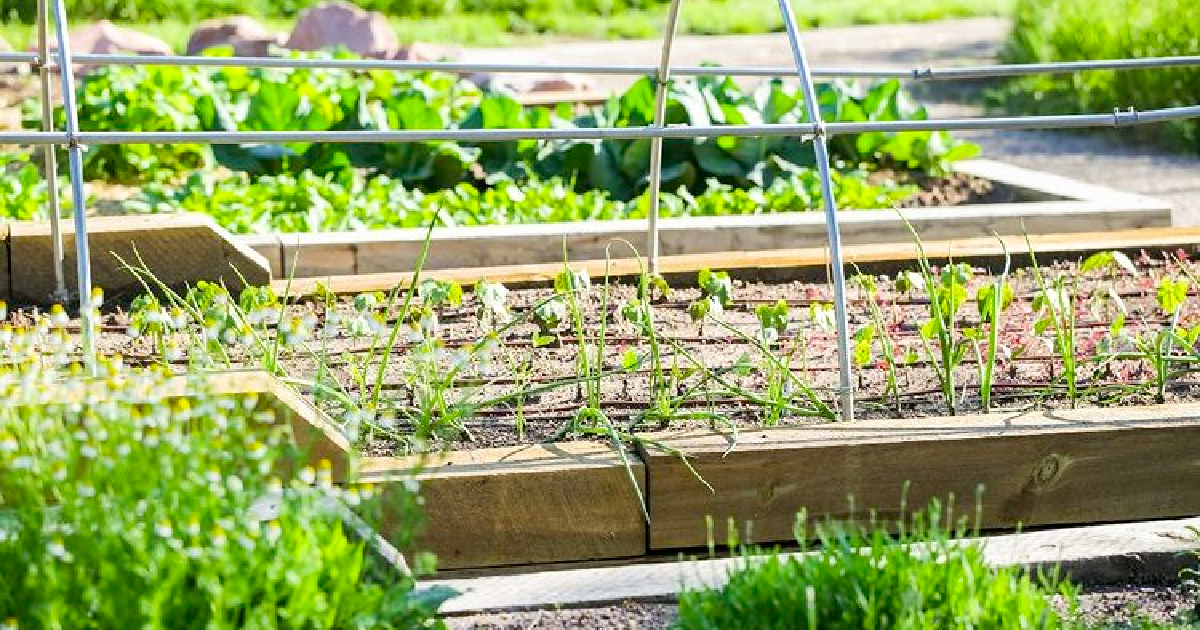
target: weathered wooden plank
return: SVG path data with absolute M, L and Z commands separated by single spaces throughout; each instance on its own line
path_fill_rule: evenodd
M 1043 264 L 1058 256 L 1079 256 L 1108 249 L 1177 248 L 1193 249 L 1200 240 L 1200 228 L 1152 228 L 1068 234 L 1030 235 L 1029 240 Z M 802 277 L 804 269 L 824 268 L 829 262 L 826 248 L 799 248 L 761 251 L 741 251 L 663 256 L 660 260 L 660 269 L 664 274 L 693 275 L 702 268 L 722 269 L 744 276 L 754 276 L 753 272 L 787 270 Z M 551 281 L 562 269 L 562 263 L 526 264 L 427 270 L 421 276 L 455 280 L 466 285 L 483 278 L 513 284 L 533 284 Z M 372 273 L 324 278 L 296 278 L 291 285 L 292 294 L 311 294 L 319 281 L 338 293 L 353 293 L 409 285 L 411 272 L 396 273 Z M 1004 249 L 994 236 L 924 242 L 926 254 L 935 261 L 952 254 L 957 261 L 997 259 L 1003 256 Z M 916 261 L 917 249 L 913 241 L 846 246 L 843 252 L 846 262 L 866 266 L 882 263 L 902 263 Z M 587 269 L 593 277 L 602 277 L 606 270 L 614 277 L 639 274 L 647 263 L 631 258 L 617 258 L 610 261 L 588 260 L 571 261 L 571 267 Z M 1002 236 L 1004 245 L 1017 264 L 1030 252 L 1025 236 Z M 276 283 L 282 291 L 283 280 Z
M 631 256 L 630 250 L 618 242 L 623 239 L 640 247 L 645 239 L 645 222 L 638 219 L 576 223 L 443 228 L 434 229 L 425 269 L 436 269 L 562 262 L 564 246 L 569 260 L 603 260 L 610 245 L 614 257 Z M 924 241 L 989 237 L 994 233 L 1014 235 L 1119 230 L 1170 226 L 1171 212 L 1167 205 L 1115 193 L 1114 202 L 1072 200 L 905 210 L 904 214 Z M 817 248 L 827 241 L 824 217 L 815 211 L 742 216 L 669 218 L 660 221 L 660 248 L 663 255 L 773 250 L 785 247 Z M 411 270 L 419 256 L 427 231 L 416 229 L 352 233 L 316 234 L 284 238 L 284 261 L 299 260 L 296 277 L 398 272 Z M 905 242 L 912 236 L 896 212 L 889 210 L 856 210 L 839 215 L 844 244 L 851 245 Z
M 416 465 L 424 466 L 416 478 L 420 481 L 427 524 L 416 548 L 434 552 L 442 569 L 472 568 L 640 556 L 646 552 L 645 519 L 628 472 L 645 488 L 645 467 L 631 454 L 629 470 L 609 445 L 577 442 L 559 444 L 487 449 L 421 458 L 365 458 L 361 463 L 362 481 L 380 483 L 401 481 Z M 390 526 L 385 520 L 383 534 L 387 537 Z
M 356 454 L 350 442 L 325 414 L 296 392 L 271 374 L 262 370 L 233 370 L 205 374 L 205 380 L 212 393 L 230 395 L 259 395 L 258 410 L 272 412 L 277 422 L 287 422 L 302 462 L 315 467 L 324 459 L 331 463 L 334 481 L 344 481 L 351 473 Z M 167 386 L 169 396 L 185 396 L 192 390 L 186 377 L 172 380 Z
M 286 268 L 283 262 L 283 239 L 287 235 L 275 234 L 253 234 L 251 235 L 239 235 L 235 237 L 236 242 L 251 249 L 261 255 L 267 262 L 273 277 L 287 277 Z
M 281 461 L 282 468 L 289 470 L 296 466 L 318 466 L 323 459 L 330 462 L 334 482 L 346 480 L 350 475 L 355 464 L 355 454 L 349 441 L 326 415 L 270 373 L 262 370 L 248 369 L 184 375 L 169 378 L 156 385 L 155 394 L 169 400 L 193 398 L 199 395 L 228 396 L 242 398 L 255 397 L 252 415 L 267 421 L 270 427 L 286 425 L 296 450 L 296 461 Z M 57 396 L 64 402 L 85 400 L 87 396 L 94 394 L 85 387 L 65 389 Z M 104 384 L 97 380 L 94 384 L 103 393 Z
M 222 281 L 232 288 L 242 287 L 242 280 L 255 285 L 269 283 L 271 278 L 268 262 L 255 251 L 235 241 L 208 216 L 194 214 L 146 216 L 101 216 L 89 218 L 88 227 L 91 252 L 93 286 L 101 287 L 110 295 L 141 291 L 142 287 L 135 276 L 123 267 L 118 257 L 136 266 L 138 254 L 149 270 L 161 281 L 170 286 L 203 280 Z M 9 249 L 13 300 L 24 303 L 47 303 L 55 287 L 49 222 L 16 222 L 10 228 Z M 74 226 L 66 221 L 63 225 L 63 243 L 69 261 L 65 268 L 68 287 L 75 288 Z
M 11 283 L 9 246 L 10 230 L 9 224 L 5 223 L 0 223 L 0 300 L 7 301 L 11 299 Z
M 897 515 L 905 482 L 909 482 L 908 506 L 915 506 L 952 493 L 958 498 L 961 513 L 970 513 L 977 488 L 982 484 L 982 526 L 988 528 L 1123 521 L 1188 516 L 1200 509 L 1200 461 L 1193 446 L 1200 437 L 1200 405 L 1190 405 L 1054 411 L 1043 414 L 974 416 L 893 421 L 877 421 L 799 429 L 743 431 L 734 450 L 727 435 L 691 434 L 656 436 L 664 443 L 689 455 L 693 467 L 714 488 L 712 493 L 674 455 L 652 451 L 643 453 L 650 481 L 650 549 L 657 550 L 704 546 L 707 542 L 706 517 L 710 515 L 720 529 L 731 516 L 742 527 L 751 524 L 751 539 L 760 542 L 790 540 L 796 512 L 804 507 L 811 516 L 851 517 L 850 495 L 859 516 L 874 507 L 884 518 Z

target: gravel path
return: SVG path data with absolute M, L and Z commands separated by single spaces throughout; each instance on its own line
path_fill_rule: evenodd
M 624 629 L 649 630 L 664 630 L 670 628 L 679 611 L 675 603 L 654 603 L 626 602 L 621 604 L 592 608 L 502 613 L 448 618 L 447 624 L 451 630 L 551 630 L 591 628 L 610 630 Z M 1092 588 L 1081 593 L 1076 611 L 1079 619 L 1089 628 L 1100 630 L 1141 627 L 1138 623 L 1178 624 L 1187 619 L 1198 607 L 1194 589 L 1177 583 L 1173 585 L 1130 585 Z M 1064 607 L 1059 603 L 1059 609 L 1065 613 Z
M 993 131 L 960 134 L 981 145 L 985 157 L 1161 198 L 1174 204 L 1176 225 L 1200 225 L 1200 157 L 1173 153 L 1125 141 L 1108 133 L 1036 131 Z M 1010 28 L 1006 20 L 989 18 L 917 24 L 812 29 L 804 34 L 806 48 L 814 66 L 870 66 L 911 67 L 968 65 L 993 62 Z M 522 49 L 484 49 L 464 51 L 468 58 L 505 62 L 548 62 L 642 64 L 657 65 L 661 42 L 652 41 L 573 43 Z M 678 37 L 672 59 L 673 64 L 694 65 L 707 61 L 728 65 L 791 65 L 792 59 L 785 34 L 708 37 Z M 943 99 L 930 105 L 935 116 L 978 116 L 983 114 L 980 105 Z M 601 87 L 616 90 L 629 83 L 627 77 L 596 77 Z
M 812 64 L 818 66 L 872 65 L 907 68 L 950 64 L 985 63 L 996 55 L 1009 27 L 1006 19 L 981 18 L 924 24 L 880 25 L 813 29 L 804 33 L 806 51 Z M 463 49 L 463 61 L 505 63 L 621 64 L 657 66 L 662 49 L 659 39 L 562 43 L 528 48 Z M 793 59 L 786 35 L 782 33 L 757 35 L 711 36 L 681 36 L 676 38 L 671 59 L 672 65 L 698 65 L 707 61 L 723 65 L 764 66 L 791 66 Z M 605 75 L 593 77 L 602 89 L 623 89 L 635 78 Z

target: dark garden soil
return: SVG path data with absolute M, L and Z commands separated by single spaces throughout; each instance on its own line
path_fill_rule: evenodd
M 288 307 L 287 320 L 296 315 L 313 325 L 306 342 L 281 349 L 282 372 L 301 383 L 320 380 L 358 405 L 374 392 L 382 356 L 387 355 L 376 417 L 351 416 L 328 395 L 319 400 L 335 419 L 358 427 L 365 454 L 390 455 L 432 448 L 473 449 L 554 439 L 605 438 L 611 429 L 631 433 L 682 427 L 710 427 L 719 430 L 801 425 L 828 421 L 836 404 L 836 335 L 821 308 L 833 294 L 828 284 L 732 282 L 731 300 L 722 314 L 696 323 L 689 314 L 689 305 L 702 297 L 698 288 L 680 288 L 653 299 L 653 340 L 621 311 L 638 293 L 629 283 L 606 286 L 598 277 L 574 299 L 583 315 L 579 327 L 565 320 L 542 335 L 530 320 L 532 311 L 555 296 L 554 289 L 512 290 L 506 300 L 513 322 L 506 327 L 481 321 L 479 303 L 467 286 L 461 306 L 437 306 L 437 327 L 420 342 L 403 325 L 391 354 L 383 351 L 400 308 L 373 307 L 364 312 L 388 320 L 376 332 L 353 336 L 352 323 L 363 318 L 348 296 L 331 303 L 310 299 Z M 1137 276 L 1113 267 L 1083 274 L 1077 265 L 1059 264 L 1044 269 L 1041 284 L 1029 269 L 1015 269 L 1008 277 L 1015 298 L 1002 314 L 993 384 L 992 410 L 1017 411 L 1042 407 L 1146 404 L 1158 402 L 1153 362 L 1138 355 L 1134 339 L 1151 340 L 1170 324 L 1159 299 L 1163 278 L 1188 284 L 1193 265 L 1148 252 L 1135 261 Z M 931 320 L 928 289 L 898 286 L 894 277 L 874 277 L 870 295 L 857 281 L 850 282 L 850 323 L 856 338 L 855 386 L 858 418 L 918 417 L 981 412 L 981 366 L 987 364 L 988 324 L 981 325 L 976 293 L 995 278 L 978 273 L 971 275 L 956 316 L 954 337 L 963 361 L 955 370 L 953 411 L 939 378 L 940 342 L 922 335 Z M 1044 300 L 1036 299 L 1040 284 L 1073 286 L 1074 348 L 1078 363 L 1074 400 L 1064 378 L 1062 352 Z M 101 348 L 147 364 L 161 359 L 150 334 L 133 339 L 124 333 L 130 316 L 121 310 L 106 315 Z M 1192 375 L 1200 358 L 1179 342 L 1171 342 L 1172 365 L 1162 402 L 1196 400 L 1200 382 Z M 762 328 L 755 310 L 782 300 L 787 305 L 787 328 L 769 347 L 761 342 Z M 1176 329 L 1182 336 L 1200 326 L 1200 302 L 1192 294 L 1179 311 Z M 236 346 L 227 349 L 235 366 L 260 364 Z M 592 379 L 582 379 L 580 329 Z M 173 332 L 174 344 L 186 349 L 195 337 Z M 595 378 L 598 346 L 602 346 L 602 376 Z M 1124 309 L 1124 330 L 1114 332 L 1112 325 Z M 979 350 L 965 337 L 980 332 Z M 11 315 L 20 326 L 27 313 Z M 590 407 L 604 415 L 578 413 Z M 181 369 L 188 359 L 172 360 Z

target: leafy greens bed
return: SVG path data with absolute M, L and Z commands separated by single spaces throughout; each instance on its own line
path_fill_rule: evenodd
M 650 139 L 522 141 L 476 143 L 440 141 L 383 144 L 183 145 L 96 145 L 85 153 L 85 177 L 144 188 L 129 207 L 136 211 L 198 211 L 210 213 L 233 231 L 346 229 L 421 225 L 433 218 L 458 225 L 645 216 L 639 198 L 647 187 Z M 565 104 L 554 108 L 522 106 L 510 93 L 486 92 L 457 76 L 432 73 L 350 72 L 314 69 L 181 68 L 176 67 L 106 67 L 87 77 L 79 87 L 80 128 L 89 131 L 362 131 L 369 130 L 628 127 L 649 125 L 653 119 L 654 83 L 645 77 L 603 106 L 580 111 Z M 663 183 L 670 215 L 707 215 L 798 210 L 818 205 L 811 146 L 801 137 L 748 138 L 670 139 L 664 142 Z M 884 208 L 915 193 L 907 174 L 943 174 L 954 160 L 975 155 L 978 147 L 955 141 L 946 133 L 866 134 L 833 137 L 830 147 L 840 173 L 837 193 L 842 206 Z M 713 77 L 672 83 L 665 122 L 675 125 L 787 124 L 805 120 L 800 88 L 775 80 L 746 91 L 729 78 Z M 892 81 L 869 86 L 840 82 L 819 87 L 824 119 L 849 121 L 923 119 L 927 114 Z M 9 170 L 20 174 L 20 183 L 0 191 L 3 217 L 33 218 L 44 196 L 26 156 L 10 159 Z M 36 102 L 27 103 L 28 125 L 36 125 Z

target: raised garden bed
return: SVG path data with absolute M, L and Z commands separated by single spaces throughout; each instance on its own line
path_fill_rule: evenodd
M 446 273 L 424 278 L 419 292 L 383 295 L 333 296 L 339 281 L 302 287 L 309 297 L 287 306 L 257 289 L 234 299 L 207 285 L 176 304 L 141 300 L 104 317 L 100 346 L 132 363 L 212 368 L 270 363 L 353 436 L 369 480 L 399 479 L 420 464 L 432 526 L 423 540 L 449 569 L 632 557 L 700 546 L 706 542 L 705 516 L 752 526 L 750 540 L 771 541 L 789 537 L 796 509 L 843 516 L 849 493 L 861 508 L 896 509 L 905 480 L 912 483 L 912 501 L 953 492 L 966 500 L 984 483 L 983 525 L 993 527 L 1172 517 L 1193 513 L 1200 494 L 1186 451 L 1200 426 L 1193 371 L 1200 322 L 1189 252 L 1166 246 L 1171 234 L 1157 234 L 1144 254 L 1089 256 L 1086 270 L 1050 258 L 1078 259 L 1088 244 L 1069 243 L 1063 256 L 1039 251 L 1040 267 L 1030 267 L 1012 239 L 1014 270 L 1007 276 L 994 365 L 988 358 L 990 323 L 980 319 L 978 293 L 1000 279 L 955 265 L 921 274 L 855 279 L 851 307 L 857 350 L 858 423 L 832 423 L 833 340 L 825 322 L 826 284 L 725 279 L 715 273 L 639 302 L 637 285 L 593 277 L 586 292 L 581 274 L 557 278 L 558 289 L 529 287 L 506 294 L 493 284 L 457 305 L 458 291 Z M 954 332 L 944 338 L 928 324 L 932 297 L 955 301 Z M 990 415 L 961 416 L 982 411 L 984 368 L 991 363 Z M 953 383 L 946 387 L 942 343 L 951 348 Z M 24 311 L 11 316 L 18 326 L 34 326 L 39 319 Z M 1064 377 L 1067 351 L 1073 352 L 1074 380 Z M 457 449 L 431 459 L 407 453 Z M 638 321 L 652 311 L 654 336 Z M 995 264 L 997 243 L 979 260 Z M 946 251 L 948 243 L 927 243 L 928 251 Z M 710 313 L 697 321 L 692 318 L 706 302 Z M 1116 327 L 1120 299 L 1126 323 Z
M 276 276 L 315 277 L 405 271 L 414 267 L 427 236 L 433 240 L 426 268 L 435 269 L 562 262 L 564 250 L 572 260 L 603 259 L 614 239 L 623 239 L 644 250 L 647 230 L 644 219 L 446 228 L 386 230 L 363 232 L 276 234 L 239 236 L 235 240 L 263 254 Z M 955 163 L 956 173 L 984 182 L 988 195 L 949 195 L 951 203 L 919 197 L 903 213 L 925 240 L 949 240 L 1001 234 L 1048 234 L 1171 226 L 1171 207 L 1164 202 L 988 160 L 971 160 Z M 659 222 L 661 253 L 668 255 L 821 247 L 827 242 L 825 219 L 820 211 L 734 216 L 665 218 Z M 845 244 L 893 243 L 907 241 L 910 233 L 895 210 L 855 210 L 841 213 L 839 220 Z M 629 256 L 628 248 L 616 246 L 617 256 Z

